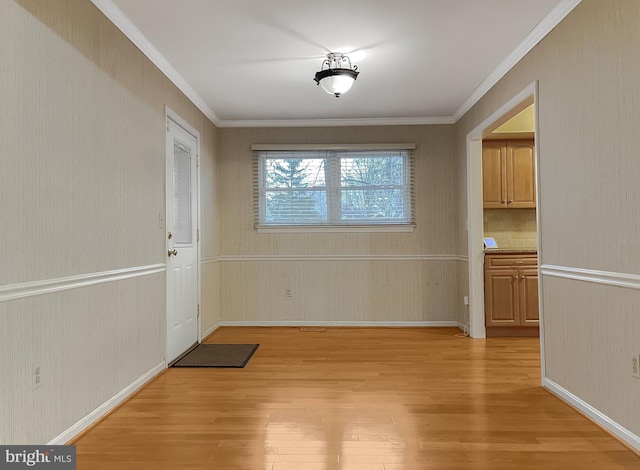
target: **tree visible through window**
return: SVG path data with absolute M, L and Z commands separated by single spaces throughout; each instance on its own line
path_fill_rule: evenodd
M 411 199 L 411 174 L 409 152 L 404 150 L 376 151 L 267 151 L 259 153 L 259 212 L 259 225 L 333 225 L 412 224 Z
M 378 157 L 358 156 L 340 158 L 341 180 L 341 215 L 343 219 L 363 220 L 367 221 L 372 219 L 405 220 L 404 167 L 404 158 L 400 156 Z
M 266 222 L 278 224 L 319 223 L 327 220 L 327 195 L 325 181 L 325 159 L 279 158 L 267 158 L 265 172 L 266 185 L 265 196 Z

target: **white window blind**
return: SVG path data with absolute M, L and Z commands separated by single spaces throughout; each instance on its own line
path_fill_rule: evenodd
M 413 176 L 411 154 L 407 149 L 346 150 L 342 149 L 306 150 L 262 150 L 255 152 L 254 168 L 255 186 L 255 209 L 256 227 L 303 226 L 338 226 L 409 225 L 414 223 L 413 210 Z

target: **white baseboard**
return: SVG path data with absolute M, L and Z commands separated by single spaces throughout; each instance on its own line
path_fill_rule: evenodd
M 50 445 L 64 445 L 90 426 L 132 395 L 139 389 L 146 384 L 166 368 L 166 363 L 162 361 L 131 384 L 90 413 L 47 443 Z
M 551 380 L 545 377 L 542 385 L 552 393 L 568 403 L 590 418 L 599 425 L 604 428 L 636 450 L 640 452 L 640 436 L 633 433 L 578 397 Z
M 310 326 L 325 327 L 403 327 L 455 327 L 459 325 L 456 321 L 220 321 L 217 326 L 236 326 L 259 327 L 306 327 Z
M 216 322 L 216 323 L 201 333 L 200 341 L 204 340 L 206 338 L 210 335 L 221 326 L 221 322 Z

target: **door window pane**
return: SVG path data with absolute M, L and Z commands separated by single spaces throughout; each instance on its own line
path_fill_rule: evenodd
M 192 221 L 191 198 L 191 156 L 189 150 L 179 143 L 174 143 L 174 172 L 173 219 L 174 239 L 176 243 L 192 244 Z

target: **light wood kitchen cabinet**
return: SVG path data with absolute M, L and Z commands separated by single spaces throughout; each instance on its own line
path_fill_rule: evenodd
M 483 190 L 483 204 L 484 208 L 507 208 L 507 203 L 506 156 L 506 142 L 498 141 L 483 141 L 482 168 Z
M 521 268 L 519 270 L 521 286 L 519 291 L 520 297 L 520 319 L 522 327 L 529 325 L 539 327 L 539 314 L 538 291 L 538 273 L 537 269 L 527 269 Z
M 494 208 L 498 209 L 511 208 L 536 208 L 535 165 L 535 149 L 533 140 L 485 141 L 483 143 L 483 159 L 482 163 L 483 177 L 483 206 L 487 209 Z
M 487 327 L 496 326 L 518 326 L 518 300 L 517 283 L 516 279 L 518 274 L 518 269 L 485 270 L 485 315 Z
M 485 258 L 485 324 L 488 337 L 497 336 L 537 336 L 539 323 L 538 290 L 537 255 L 531 252 L 523 253 L 506 252 L 502 253 L 486 253 Z

